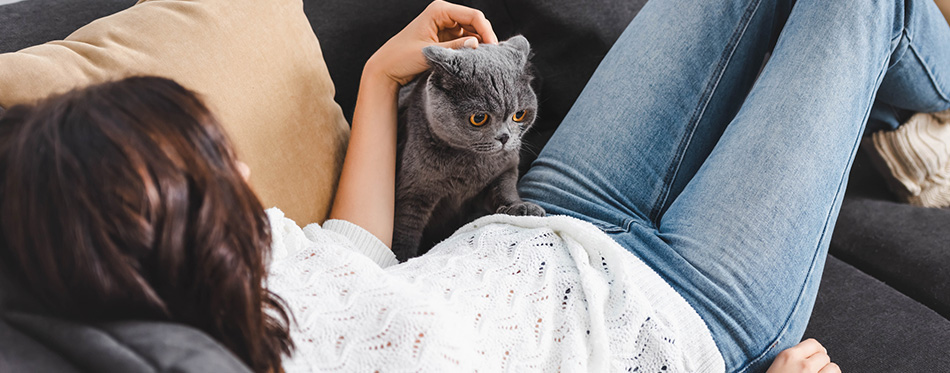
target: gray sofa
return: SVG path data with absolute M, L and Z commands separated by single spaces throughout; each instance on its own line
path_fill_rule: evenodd
M 862 152 L 856 162 L 835 233 L 817 301 L 806 336 L 818 338 L 846 372 L 950 372 L 950 256 L 950 210 L 921 209 L 897 203 Z M 87 326 L 56 318 L 0 273 L 0 372 L 135 372 L 139 371 L 200 372 L 248 371 L 233 355 L 201 332 L 181 325 L 132 320 Z M 476 0 L 459 2 L 483 9 L 501 38 L 517 33 L 526 35 L 535 49 L 534 61 L 540 74 L 541 118 L 527 141 L 533 149 L 540 149 L 556 127 L 605 53 L 646 0 Z M 429 0 L 305 0 L 305 9 L 321 42 L 343 112 L 352 113 L 361 66 L 374 50 L 424 8 Z M 90 21 L 129 7 L 135 0 L 29 0 L 0 7 L 0 54 L 62 37 Z

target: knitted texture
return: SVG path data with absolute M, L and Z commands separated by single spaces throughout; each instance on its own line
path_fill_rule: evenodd
M 871 136 L 872 147 L 871 158 L 888 183 L 889 187 L 903 200 L 913 205 L 927 207 L 950 207 L 950 110 L 938 113 L 917 113 L 895 131 L 878 131 Z
M 335 232 L 312 224 L 302 230 L 275 210 L 268 210 L 275 239 L 267 287 L 282 297 L 295 317 L 291 333 L 298 350 L 284 361 L 286 372 L 309 371 L 425 371 L 448 372 L 477 371 L 590 371 L 721 372 L 725 366 L 704 323 L 680 296 L 654 272 L 592 225 L 568 217 L 522 218 L 499 216 L 483 218 L 465 227 L 421 257 L 383 268 L 378 264 L 389 260 L 378 254 L 376 263 L 366 255 L 379 249 L 377 242 L 363 241 L 374 247 L 354 247 L 351 232 Z

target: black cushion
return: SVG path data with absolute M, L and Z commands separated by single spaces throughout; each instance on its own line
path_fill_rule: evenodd
M 897 202 L 892 194 L 887 191 L 883 179 L 871 165 L 863 148 L 856 160 L 849 183 L 849 192 L 843 203 L 831 244 L 832 254 L 938 312 L 946 318 L 950 318 L 950 243 L 950 209 L 920 208 Z
M 843 372 L 946 372 L 950 364 L 950 321 L 926 307 L 885 284 L 832 256 L 827 260 L 813 314 L 805 333 L 805 338 L 815 338 L 827 348 L 833 361 L 840 365 Z
M 79 323 L 51 316 L 52 312 L 41 305 L 21 287 L 0 273 L 0 372 L 208 372 L 249 372 L 248 368 L 228 350 L 199 330 L 183 325 L 165 322 L 133 320 L 102 323 Z
M 5 311 L 0 329 L 15 329 L 18 339 L 0 341 L 2 360 L 21 368 L 14 371 L 50 371 L 50 362 L 56 362 L 56 369 L 96 372 L 251 372 L 248 368 L 229 351 L 205 334 L 195 329 L 178 324 L 149 321 L 131 321 L 96 324 L 76 323 L 57 318 L 13 311 Z M 20 355 L 22 348 L 12 344 L 25 340 L 29 343 L 28 356 Z M 58 367 L 64 360 L 69 362 L 68 367 Z M 40 342 L 44 348 L 37 348 L 32 345 Z M 21 350 L 7 351 L 7 347 Z
M 320 41 L 322 52 L 336 90 L 335 99 L 340 105 L 347 119 L 351 119 L 355 104 L 359 80 L 364 64 L 375 51 L 419 14 L 431 1 L 427 0 L 372 0 L 348 1 L 304 0 L 304 9 L 315 33 Z
M 65 373 L 81 371 L 56 351 L 47 346 L 43 343 L 7 324 L 4 318 L 0 318 L 0 372 L 60 372 Z
M 0 6 L 0 53 L 11 52 L 50 41 L 64 38 L 79 28 L 94 20 L 114 13 L 134 5 L 136 0 L 103 0 L 81 1 L 45 0 L 28 0 L 21 2 Z

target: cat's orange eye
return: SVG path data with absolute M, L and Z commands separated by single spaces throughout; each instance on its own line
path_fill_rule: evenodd
M 470 123 L 475 126 L 480 126 L 484 125 L 487 121 L 489 116 L 486 114 L 482 113 L 478 113 L 470 116 Z
M 513 114 L 512 119 L 516 122 L 520 122 L 524 120 L 526 116 L 527 111 L 526 110 L 522 110 Z

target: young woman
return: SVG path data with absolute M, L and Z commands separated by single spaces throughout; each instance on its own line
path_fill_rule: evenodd
M 348 152 L 330 222 L 301 229 L 273 208 L 265 214 L 241 177 L 241 167 L 213 117 L 190 92 L 164 79 L 138 78 L 87 88 L 28 107 L 11 108 L 0 124 L 0 199 L 3 265 L 50 306 L 80 319 L 152 318 L 173 320 L 198 327 L 224 344 L 256 371 L 512 370 L 837 372 L 825 349 L 813 339 L 799 343 L 810 312 L 850 165 L 874 98 L 912 110 L 935 111 L 949 108 L 947 71 L 950 30 L 931 1 L 847 2 L 756 0 L 715 1 L 655 0 L 648 3 L 613 47 L 520 186 L 524 196 L 556 216 L 541 218 L 490 216 L 472 223 L 420 258 L 399 265 L 386 247 L 392 233 L 397 88 L 427 68 L 419 50 L 431 44 L 469 48 L 498 40 L 479 11 L 437 1 L 375 53 L 364 68 Z

